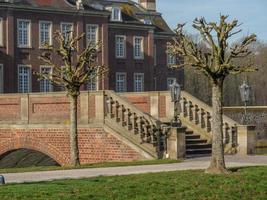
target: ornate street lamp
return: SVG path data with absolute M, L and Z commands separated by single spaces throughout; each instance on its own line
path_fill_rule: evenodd
M 174 102 L 174 119 L 172 121 L 172 126 L 175 127 L 181 127 L 181 121 L 179 117 L 179 107 L 181 92 L 181 87 L 176 81 L 176 79 L 173 83 L 173 84 L 170 85 L 170 89 L 172 102 Z
M 249 123 L 248 122 L 247 117 L 247 104 L 249 103 L 250 99 L 251 88 L 248 84 L 247 85 L 244 81 L 242 85 L 241 85 L 239 89 L 240 89 L 240 91 L 241 99 L 244 104 L 244 114 L 242 119 L 242 123 L 245 124 Z

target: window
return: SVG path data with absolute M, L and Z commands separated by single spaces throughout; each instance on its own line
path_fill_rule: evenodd
M 125 53 L 126 47 L 126 37 L 124 36 L 119 36 L 117 35 L 115 40 L 116 44 L 116 48 L 115 50 L 116 54 L 116 58 L 124 58 L 126 57 Z
M 49 80 L 41 80 L 40 83 L 40 92 L 52 92 L 53 90 L 52 84 L 51 84 Z M 41 66 L 40 69 L 41 73 L 45 74 L 52 75 L 52 68 L 49 66 Z
M 29 66 L 25 65 L 19 65 L 18 70 L 18 92 L 21 93 L 26 93 L 30 92 L 30 84 L 31 80 L 30 73 L 31 70 Z
M 4 91 L 3 87 L 4 81 L 3 82 L 4 77 L 3 72 L 3 66 L 4 65 L 0 64 L 0 93 L 3 93 L 3 89 Z
M 0 46 L 3 46 L 3 18 L 0 18 Z
M 61 33 L 62 33 L 64 38 L 66 39 L 64 40 L 69 40 L 73 33 L 73 23 L 61 23 Z
M 52 43 L 52 23 L 50 22 L 44 21 L 40 21 L 39 24 L 39 41 L 40 41 L 39 43 L 40 47 L 41 47 L 46 44 L 51 45 Z
M 134 37 L 134 58 L 137 59 L 143 59 L 144 55 L 143 54 L 143 37 Z
M 111 21 L 122 21 L 121 14 L 121 9 L 117 7 L 113 7 L 115 8 L 112 8 L 112 12 Z
M 97 84 L 98 80 L 97 82 L 97 77 L 92 77 L 94 76 L 90 77 L 89 76 L 88 86 L 87 84 L 87 89 L 90 91 L 96 91 L 97 89 L 98 84 L 97 86 Z
M 30 42 L 30 20 L 25 20 L 19 19 L 17 22 L 17 29 L 18 33 L 17 31 L 18 36 L 17 41 L 18 47 L 30 47 L 31 43 Z
M 126 92 L 126 73 L 116 73 L 116 92 Z
M 137 92 L 143 92 L 144 90 L 144 74 L 142 73 L 134 73 L 134 91 Z
M 86 29 L 86 35 L 87 43 L 88 45 L 91 41 L 91 43 L 96 44 L 96 43 L 98 39 L 98 25 L 93 25 L 87 24 Z
M 175 78 L 167 78 L 167 86 L 168 90 L 170 86 L 171 85 L 178 80 Z
M 175 65 L 176 63 L 176 57 L 172 55 L 169 53 L 167 53 L 167 65 Z

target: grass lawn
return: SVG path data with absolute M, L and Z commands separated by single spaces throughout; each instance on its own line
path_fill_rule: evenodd
M 225 176 L 221 175 L 209 175 L 202 172 L 204 171 L 183 171 L 145 174 L 125 176 L 102 177 L 78 180 L 66 180 L 49 182 L 5 185 L 0 187 L 0 199 L 3 200 L 97 200 L 129 200 L 133 199 L 138 200 L 174 200 L 178 199 L 187 200 L 259 200 L 267 200 L 267 167 L 248 167 L 234 170 L 234 173 Z
M 181 161 L 177 160 L 165 159 L 160 159 L 158 160 L 147 160 L 143 161 L 125 162 L 111 162 L 99 163 L 83 165 L 75 168 L 71 167 L 50 166 L 35 167 L 17 168 L 9 168 L 1 169 L 0 167 L 0 172 L 1 174 L 6 173 L 11 173 L 26 172 L 43 171 L 62 170 L 76 169 L 91 168 L 95 168 L 114 167 L 128 166 L 147 165 L 166 164 L 177 163 Z

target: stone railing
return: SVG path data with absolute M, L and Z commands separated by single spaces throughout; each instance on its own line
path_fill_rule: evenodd
M 181 112 L 180 116 L 183 123 L 190 128 L 195 131 L 202 135 L 206 140 L 207 138 L 210 142 L 212 138 L 211 131 L 211 124 L 212 112 L 212 108 L 203 102 L 186 92 L 182 92 L 181 99 Z M 237 145 L 237 127 L 239 123 L 224 115 L 223 116 L 223 139 L 226 150 L 226 151 L 230 151 L 236 147 Z
M 164 125 L 161 124 L 159 120 L 147 113 L 142 112 L 140 109 L 133 105 L 124 98 L 118 95 L 112 91 L 105 91 L 105 100 L 106 104 L 105 109 L 105 121 L 111 121 L 117 125 L 124 128 L 126 134 L 131 134 L 131 137 L 138 137 L 140 144 L 150 144 L 155 150 L 157 154 L 161 152 L 163 147 L 164 150 L 164 145 L 161 146 L 160 144 L 165 142 L 161 141 L 164 136 Z

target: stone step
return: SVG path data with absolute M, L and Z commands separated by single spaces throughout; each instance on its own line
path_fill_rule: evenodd
M 186 131 L 185 134 L 188 135 L 193 135 L 195 133 L 192 131 Z
M 205 148 L 201 149 L 187 149 L 186 151 L 186 155 L 190 155 L 205 154 L 211 154 L 211 150 L 212 152 L 211 148 Z
M 200 143 L 196 144 L 188 144 L 186 145 L 186 149 L 205 149 L 212 148 L 212 145 L 207 143 Z
M 211 153 L 207 153 L 209 154 L 197 154 L 187 155 L 184 157 L 188 158 L 192 158 L 205 157 L 210 157 L 211 155 Z
M 196 144 L 203 143 L 207 143 L 207 140 L 203 139 L 186 139 L 186 145 L 189 144 Z
M 200 135 L 186 135 L 186 140 L 189 139 L 200 139 Z

